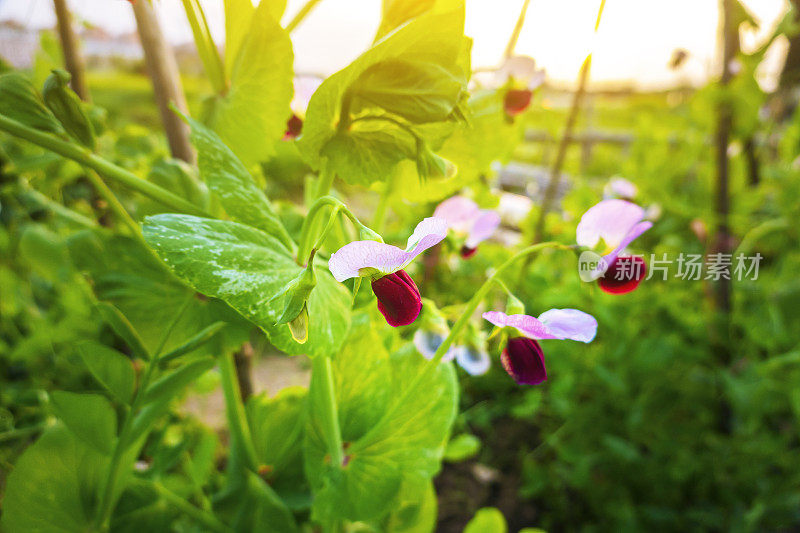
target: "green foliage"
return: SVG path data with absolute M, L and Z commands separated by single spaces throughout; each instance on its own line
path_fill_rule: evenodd
M 505 533 L 508 531 L 506 521 L 501 512 L 495 508 L 482 508 L 476 512 L 475 516 L 467 525 L 464 530 L 464 533 Z
M 182 215 L 158 215 L 147 219 L 144 226 L 145 237 L 172 270 L 180 277 L 204 294 L 221 299 L 265 331 L 273 345 L 290 354 L 306 353 L 317 356 L 335 353 L 344 342 L 350 323 L 350 295 L 327 271 L 317 268 L 317 284 L 308 300 L 309 331 L 307 344 L 300 345 L 293 340 L 287 325 L 275 325 L 283 310 L 282 301 L 273 299 L 303 270 L 288 253 L 285 247 L 275 238 L 254 228 L 233 222 L 214 220 Z M 186 254 L 185 250 L 193 250 L 192 255 Z
M 56 133 L 64 131 L 58 120 L 46 106 L 38 92 L 26 76 L 17 72 L 8 72 L 0 76 L 0 107 L 2 114 L 23 124 L 39 130 Z
M 17 462 L 13 471 L 9 476 L 3 503 L 3 511 L 0 527 L 10 533 L 36 531 L 44 533 L 70 531 L 86 531 L 92 529 L 92 519 L 98 489 L 102 482 L 104 472 L 109 459 L 93 449 L 62 425 L 56 425 L 45 432 L 26 452 Z
M 445 123 L 457 117 L 468 74 L 462 68 L 464 8 L 462 3 L 445 12 L 423 14 L 385 39 L 378 42 L 349 66 L 325 80 L 311 99 L 299 145 L 302 154 L 313 168 L 333 172 L 348 182 L 362 184 L 386 180 L 393 172 L 397 163 L 407 158 L 416 158 L 418 138 L 433 143 L 441 139 L 427 128 L 411 128 L 414 123 Z
M 45 82 L 42 91 L 42 96 L 45 104 L 61 124 L 67 133 L 81 144 L 91 149 L 95 149 L 95 133 L 93 125 L 80 99 L 69 86 L 71 78 L 69 73 L 60 69 L 55 69 Z
M 106 455 L 110 454 L 114 446 L 117 426 L 116 414 L 109 402 L 102 395 L 92 394 L 81 394 L 63 391 L 53 391 L 51 399 L 55 413 L 65 426 L 79 438 L 96 450 Z
M 334 360 L 333 377 L 342 437 L 344 441 L 345 465 L 332 465 L 325 443 L 329 441 L 326 427 L 320 419 L 323 386 L 313 374 L 309 394 L 309 418 L 306 432 L 305 455 L 306 470 L 315 493 L 313 513 L 320 520 L 379 520 L 392 510 L 405 482 L 421 486 L 438 471 L 446 440 L 455 415 L 456 385 L 452 365 L 445 364 L 415 381 L 425 361 L 413 351 L 404 350 L 391 355 L 366 317 L 361 316 L 353 329 L 350 340 Z
M 283 10 L 277 7 L 279 2 L 263 1 L 251 14 L 236 3 L 226 6 L 226 12 L 229 16 L 234 10 L 240 13 L 226 21 L 227 29 L 232 30 L 228 42 L 233 47 L 226 51 L 226 70 L 229 74 L 228 86 L 225 95 L 217 95 L 208 104 L 207 121 L 210 126 L 246 165 L 250 166 L 266 159 L 274 153 L 274 143 L 282 138 L 291 112 L 289 106 L 292 96 L 292 75 L 293 57 L 291 41 L 287 33 L 280 25 L 276 16 Z M 248 30 L 242 29 L 249 23 Z
M 131 401 L 135 386 L 135 373 L 132 362 L 122 354 L 99 343 L 86 342 L 79 345 L 77 349 L 88 370 L 99 383 L 118 400 L 127 404 Z

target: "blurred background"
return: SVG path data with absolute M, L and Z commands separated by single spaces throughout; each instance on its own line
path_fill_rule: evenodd
M 472 260 L 420 265 L 427 296 L 443 307 L 466 301 L 489 268 L 507 257 L 509 245 L 533 240 L 542 193 L 553 173 L 564 173 L 548 228 L 553 238 L 572 243 L 579 214 L 608 194 L 613 179 L 624 178 L 636 188 L 631 199 L 647 209 L 656 226 L 636 243 L 639 250 L 657 255 L 707 254 L 720 250 L 762 255 L 758 278 L 731 282 L 724 317 L 731 338 L 721 340 L 716 322 L 721 306 L 717 287 L 712 281 L 654 277 L 628 296 L 611 296 L 579 281 L 572 257 L 554 256 L 532 265 L 520 283 L 520 296 L 534 315 L 553 306 L 592 309 L 600 324 L 597 341 L 587 347 L 558 342 L 547 346 L 549 380 L 541 387 L 519 388 L 506 376 L 496 359 L 485 377 L 461 375 L 463 393 L 457 431 L 471 437 L 450 451 L 437 483 L 440 532 L 461 531 L 479 507 L 498 507 L 513 530 L 535 525 L 551 531 L 800 531 L 800 388 L 800 234 L 794 222 L 800 214 L 800 118 L 796 111 L 800 65 L 797 14 L 788 0 L 745 0 L 741 4 L 746 12 L 734 34 L 738 45 L 725 65 L 718 1 L 609 0 L 596 35 L 597 0 L 532 0 L 514 52 L 533 57 L 547 77 L 521 121 L 524 131 L 508 162 L 497 164 L 469 191 L 483 206 L 499 209 L 504 230 Z M 51 223 L 46 210 L 18 187 L 17 176 L 45 182 L 75 210 L 90 217 L 108 211 L 70 167 L 58 167 L 53 158 L 4 140 L 2 264 L 0 271 L 0 421 L 37 419 L 38 392 L 82 379 L 65 371 L 64 356 L 78 338 L 103 335 L 101 325 L 91 322 L 88 297 L 71 283 L 78 274 L 65 258 L 58 269 L 37 253 L 38 234 L 30 234 L 23 248 L 15 235 L 28 225 Z M 115 135 L 104 147 L 117 163 L 142 174 L 168 153 L 129 3 L 124 0 L 70 0 L 88 67 L 87 81 L 95 105 L 107 109 L 107 126 Z M 323 0 L 293 34 L 296 72 L 309 79 L 330 74 L 347 65 L 370 45 L 381 16 L 379 0 Z M 0 0 L 0 56 L 41 83 L 60 59 L 51 0 Z M 523 0 L 468 0 L 466 34 L 474 39 L 473 69 L 491 71 L 501 63 Z M 174 47 L 190 110 L 198 112 L 210 90 L 179 0 L 154 1 L 166 37 Z M 279 357 L 255 342 L 254 388 L 273 391 L 308 381 L 305 359 Z M 284 154 L 264 167 L 264 174 L 286 176 L 266 183 L 272 199 L 298 198 L 298 182 L 308 170 L 295 154 Z M 209 376 L 187 401 L 186 410 L 219 431 L 224 424 L 216 382 Z M 386 234 L 399 243 L 410 222 L 431 214 L 434 204 L 393 204 Z M 571 131 L 565 134 L 582 63 L 592 51 L 591 73 Z M 203 0 L 212 33 L 221 44 L 225 30 L 221 0 Z M 719 232 L 720 156 L 731 201 L 725 231 Z M 16 441 L 0 448 L 0 466 L 10 468 L 26 443 Z M 731 108 L 735 119 L 720 138 L 719 102 Z M 374 207 L 375 196 L 353 197 L 354 208 L 366 214 Z M 61 228 L 47 226 L 45 242 L 59 243 Z M 305 2 L 289 0 L 284 24 Z M 44 255 L 64 252 L 55 244 Z

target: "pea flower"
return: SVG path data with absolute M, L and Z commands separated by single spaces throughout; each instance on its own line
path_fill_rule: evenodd
M 608 199 L 600 202 L 585 212 L 577 226 L 576 241 L 579 245 L 594 248 L 601 238 L 610 251 L 604 255 L 597 268 L 593 271 L 590 279 L 597 279 L 601 290 L 611 294 L 623 294 L 634 290 L 645 276 L 647 269 L 644 259 L 639 256 L 623 255 L 627 245 L 653 226 L 651 221 L 643 221 L 646 212 L 641 206 L 619 199 Z
M 489 355 L 485 350 L 471 344 L 469 345 L 452 345 L 441 359 L 444 362 L 455 360 L 469 375 L 476 376 L 484 374 L 489 370 L 491 363 Z M 432 359 L 449 332 L 445 329 L 434 328 L 429 330 L 420 328 L 416 331 L 413 337 L 413 343 L 420 354 L 427 359 Z
M 442 219 L 430 217 L 420 222 L 407 242 L 405 249 L 375 241 L 365 240 L 351 242 L 332 254 L 329 260 L 329 269 L 336 280 L 340 282 L 354 277 L 366 277 L 371 279 L 371 285 L 378 301 L 378 308 L 390 325 L 395 327 L 408 325 L 414 322 L 421 312 L 422 302 L 419 290 L 413 280 L 403 269 L 419 254 L 443 240 L 447 232 L 447 223 Z
M 507 59 L 497 71 L 497 80 L 500 84 L 511 81 L 511 85 L 504 96 L 504 110 L 508 116 L 513 117 L 522 113 L 529 107 L 534 90 L 543 84 L 545 77 L 545 69 L 536 69 L 536 64 L 534 59 L 527 56 L 514 56 Z
M 449 228 L 461 235 L 466 235 L 466 239 L 460 251 L 461 256 L 466 259 L 474 255 L 479 244 L 491 236 L 500 224 L 500 217 L 494 210 L 483 210 L 472 200 L 463 196 L 454 196 L 439 204 L 434 212 L 434 217 L 440 218 L 446 221 Z
M 603 192 L 605 198 L 618 198 L 626 200 L 633 200 L 639 191 L 636 185 L 627 179 L 620 177 L 612 177 L 605 187 Z
M 289 141 L 297 139 L 300 135 L 302 133 L 303 121 L 298 115 L 293 113 L 287 121 L 286 128 L 283 139 L 285 141 Z
M 505 370 L 518 384 L 538 385 L 547 379 L 543 350 L 537 340 L 550 339 L 568 339 L 589 343 L 596 337 L 597 321 L 591 315 L 575 309 L 552 309 L 543 313 L 537 318 L 522 314 L 508 315 L 502 312 L 495 311 L 483 313 L 483 318 L 498 327 L 515 329 L 520 335 L 509 338 L 501 355 L 501 361 Z

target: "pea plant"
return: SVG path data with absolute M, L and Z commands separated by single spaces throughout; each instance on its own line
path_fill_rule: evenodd
M 459 192 L 472 185 L 475 192 L 492 162 L 505 160 L 521 136 L 522 117 L 542 76 L 525 57 L 506 64 L 495 83 L 470 84 L 470 39 L 464 36 L 463 1 L 387 2 L 374 44 L 350 65 L 321 82 L 304 110 L 292 108 L 292 46 L 287 31 L 280 26 L 281 3 L 263 0 L 258 7 L 227 0 L 225 58 L 212 46 L 198 46 L 215 90 L 195 118 L 183 114 L 197 157 L 197 170 L 171 159 L 151 165 L 146 179 L 110 146 L 114 133 L 104 131 L 95 109 L 81 102 L 68 86 L 69 75 L 55 70 L 40 92 L 25 75 L 11 71 L 0 76 L 0 131 L 54 154 L 85 176 L 112 211 L 112 222 L 71 232 L 66 241 L 68 259 L 82 275 L 76 281 L 95 301 L 93 312 L 113 334 L 113 343 L 90 338 L 71 345 L 73 360 L 86 377 L 79 388 L 49 392 L 47 425 L 14 465 L 3 498 L 2 530 L 10 532 L 135 530 L 222 531 L 432 531 L 436 521 L 436 497 L 433 484 L 457 417 L 458 389 L 454 360 L 471 376 L 485 372 L 496 353 L 513 381 L 534 386 L 547 379 L 543 339 L 594 340 L 598 324 L 589 312 L 573 309 L 536 310 L 536 302 L 521 302 L 512 291 L 521 268 L 550 254 L 576 255 L 603 242 L 609 248 L 590 277 L 609 293 L 633 291 L 647 269 L 640 258 L 625 253 L 632 241 L 650 227 L 642 208 L 621 199 L 604 200 L 584 214 L 574 242 L 536 242 L 518 247 L 491 269 L 470 300 L 445 308 L 422 296 L 426 290 L 415 258 L 435 247 L 447 260 L 469 261 L 500 225 L 500 216 Z M 243 398 L 233 353 L 251 337 L 254 326 L 278 352 L 310 357 L 311 385 Z M 219 374 L 227 428 L 224 447 L 212 432 L 182 418 L 176 402 L 215 367 Z M 309 165 L 301 202 L 267 197 L 272 182 L 283 178 L 267 162 L 287 153 Z M 385 231 L 389 209 L 407 209 L 417 217 L 404 247 L 396 246 L 399 234 Z M 202 12 L 189 11 L 197 37 L 204 35 Z

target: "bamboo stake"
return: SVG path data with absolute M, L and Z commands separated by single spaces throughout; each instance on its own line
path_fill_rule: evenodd
M 85 61 L 80 51 L 79 44 L 72 22 L 72 17 L 67 5 L 66 0 L 53 0 L 57 21 L 57 25 L 59 36 L 64 58 L 65 68 L 71 75 L 71 87 L 80 98 L 84 101 L 90 101 L 90 95 L 85 77 Z
M 133 9 L 148 71 L 153 85 L 155 97 L 172 155 L 191 164 L 196 159 L 189 140 L 189 127 L 169 108 L 172 102 L 180 111 L 189 114 L 174 54 L 164 37 L 156 15 L 148 0 L 133 2 Z

